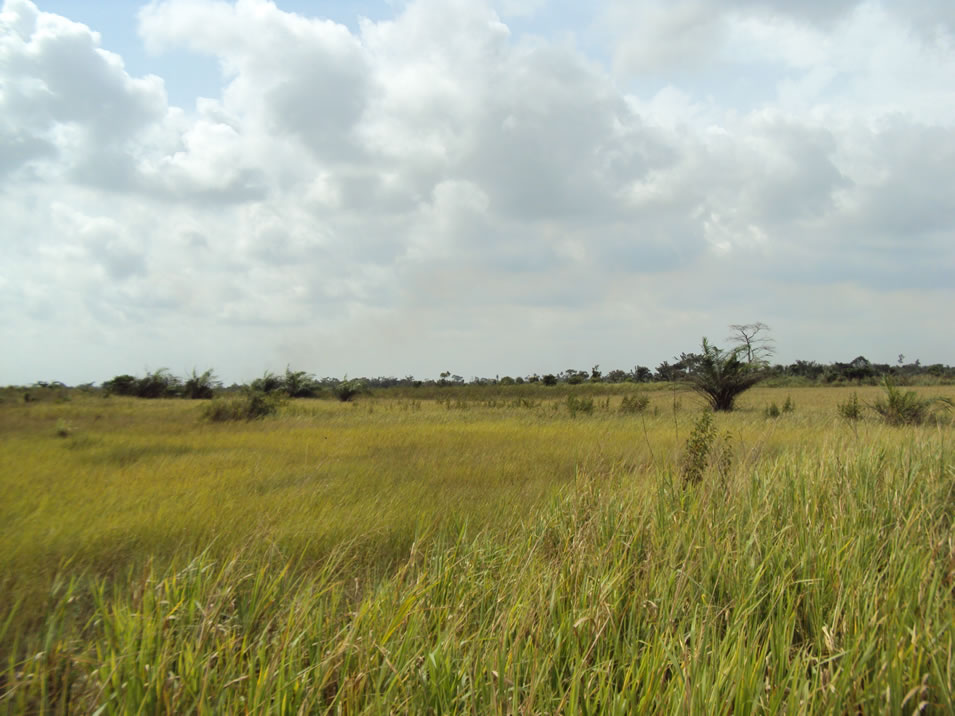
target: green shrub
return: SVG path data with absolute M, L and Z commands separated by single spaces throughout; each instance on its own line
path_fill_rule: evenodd
M 344 402 L 349 402 L 359 395 L 367 390 L 363 382 L 357 379 L 349 380 L 345 379 L 332 388 L 332 392 L 339 401 Z
M 782 407 L 781 411 L 784 413 L 790 413 L 795 411 L 795 405 L 791 398 L 788 394 L 787 397 Z
M 66 438 L 71 436 L 73 432 L 72 426 L 64 420 L 60 418 L 57 422 L 55 431 L 55 435 L 60 438 Z
M 588 415 L 593 413 L 595 407 L 593 398 L 579 398 L 573 395 L 569 395 L 566 402 L 571 417 L 576 417 L 578 412 L 588 414 Z
M 106 381 L 102 385 L 105 395 L 109 395 L 114 394 L 124 396 L 133 396 L 137 395 L 138 383 L 138 379 L 131 375 L 123 374 Z
M 900 391 L 887 376 L 883 381 L 883 387 L 885 391 L 885 398 L 877 400 L 872 407 L 882 418 L 885 423 L 896 426 L 911 425 L 920 425 L 928 419 L 936 416 L 933 409 L 935 405 L 941 403 L 951 407 L 952 402 L 939 397 L 927 398 L 922 398 L 914 391 Z
M 764 411 L 764 416 L 769 419 L 778 418 L 781 414 L 781 410 L 774 400 Z
M 642 413 L 649 407 L 650 401 L 649 396 L 643 394 L 639 395 L 625 396 L 622 401 L 619 412 L 627 414 Z
M 203 417 L 213 422 L 252 420 L 265 417 L 276 413 L 282 402 L 278 395 L 252 390 L 239 397 L 215 399 L 203 408 Z
M 261 378 L 255 379 L 249 384 L 249 388 L 253 391 L 269 394 L 285 389 L 284 379 L 270 371 L 266 371 Z
M 197 374 L 194 368 L 192 374 L 183 384 L 182 393 L 184 398 L 193 399 L 209 399 L 213 398 L 215 389 L 222 386 L 211 369 L 207 370 L 201 374 Z
M 313 398 L 317 396 L 321 389 L 313 375 L 303 371 L 293 371 L 287 366 L 283 382 L 285 392 L 292 398 Z
M 717 432 L 711 412 L 707 411 L 701 414 L 685 444 L 680 466 L 684 484 L 701 482 L 709 466 L 715 470 L 725 484 L 734 461 L 732 435 L 727 431 L 721 434 Z
M 181 388 L 181 380 L 170 373 L 168 369 L 162 368 L 151 373 L 147 373 L 145 377 L 137 381 L 136 396 L 153 399 L 159 398 L 174 397 L 180 394 Z
M 685 483 L 695 483 L 701 481 L 708 463 L 710 450 L 716 437 L 716 430 L 713 422 L 712 413 L 707 411 L 702 413 L 686 442 L 681 461 L 681 473 Z
M 854 391 L 846 402 L 838 404 L 837 408 L 841 417 L 848 421 L 855 421 L 859 420 L 863 417 L 862 406 L 859 400 L 857 393 Z

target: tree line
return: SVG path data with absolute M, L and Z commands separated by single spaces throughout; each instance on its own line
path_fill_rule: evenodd
M 261 377 L 244 384 L 224 385 L 211 369 L 181 378 L 164 369 L 148 372 L 142 377 L 124 374 L 103 382 L 99 388 L 109 394 L 150 398 L 179 397 L 193 399 L 207 399 L 218 393 L 251 389 L 267 393 L 280 392 L 295 398 L 313 398 L 333 394 L 344 385 L 359 385 L 365 389 L 401 387 L 408 388 L 461 386 L 465 385 L 500 386 L 538 384 L 547 386 L 603 383 L 612 384 L 686 381 L 699 372 L 704 353 L 683 353 L 672 362 L 663 361 L 654 369 L 639 365 L 629 370 L 617 369 L 603 372 L 597 364 L 589 370 L 568 369 L 554 373 L 532 374 L 525 376 L 464 377 L 447 372 L 434 379 L 420 379 L 410 375 L 404 377 L 382 376 L 353 379 L 317 376 L 309 372 L 287 368 L 284 374 L 267 372 Z M 808 384 L 877 384 L 886 376 L 901 382 L 922 377 L 943 381 L 955 381 L 955 367 L 942 364 L 923 365 L 918 361 L 894 364 L 874 363 L 860 356 L 848 362 L 819 363 L 814 361 L 798 360 L 790 364 L 764 364 L 760 366 L 762 378 Z M 62 383 L 37 383 L 35 387 L 59 386 L 64 387 Z M 95 384 L 85 384 L 88 389 L 96 389 Z
M 669 382 L 680 382 L 697 385 L 708 376 L 710 381 L 727 380 L 723 373 L 735 371 L 744 385 L 766 380 L 802 384 L 876 384 L 887 378 L 900 384 L 916 378 L 941 382 L 955 381 L 955 367 L 942 364 L 922 365 L 919 360 L 907 362 L 901 353 L 895 364 L 875 363 L 861 355 L 847 362 L 822 363 L 801 359 L 787 365 L 770 362 L 776 350 L 767 325 L 759 322 L 749 324 L 733 324 L 727 340 L 734 346 L 728 350 L 720 350 L 704 338 L 700 352 L 683 352 L 671 361 L 663 361 L 654 368 L 638 365 L 629 370 L 615 369 L 603 372 L 598 364 L 587 370 L 570 368 L 554 373 L 535 373 L 525 376 L 464 377 L 446 370 L 434 379 L 419 379 L 411 375 L 400 378 L 392 376 L 364 377 L 356 379 L 325 377 L 287 367 L 284 374 L 268 372 L 248 383 L 225 386 L 211 369 L 180 377 L 165 369 L 149 372 L 140 377 L 128 374 L 119 375 L 103 382 L 98 389 L 93 383 L 78 387 L 110 394 L 146 398 L 166 398 L 209 399 L 218 394 L 241 391 L 283 395 L 293 398 L 313 398 L 330 395 L 346 402 L 367 389 L 441 387 L 472 385 L 482 386 L 536 384 L 547 386 L 604 383 L 611 384 Z M 35 383 L 34 388 L 66 388 L 62 383 Z

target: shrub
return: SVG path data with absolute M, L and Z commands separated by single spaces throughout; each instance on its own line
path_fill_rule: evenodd
M 558 381 L 556 376 L 552 374 L 545 374 L 541 379 L 542 383 L 547 386 L 553 386 L 557 385 Z
M 709 453 L 716 436 L 716 432 L 711 412 L 703 412 L 694 427 L 686 442 L 681 461 L 681 473 L 685 483 L 695 483 L 701 481 L 708 463 Z
M 293 371 L 287 366 L 284 378 L 282 381 L 284 389 L 288 396 L 294 398 L 315 398 L 320 390 L 320 386 L 312 375 L 304 371 Z
M 862 406 L 859 400 L 857 393 L 854 391 L 846 402 L 838 404 L 838 411 L 842 418 L 848 421 L 855 421 L 859 420 L 863 417 L 862 410 Z
M 254 380 L 249 384 L 249 388 L 253 391 L 270 394 L 284 389 L 284 383 L 282 377 L 275 374 L 270 371 L 265 371 L 262 377 Z
M 139 397 L 153 399 L 178 396 L 181 389 L 181 381 L 170 373 L 168 369 L 162 368 L 151 373 L 147 373 L 145 377 L 138 380 L 135 394 Z
M 621 413 L 631 414 L 644 412 L 648 408 L 650 401 L 649 396 L 645 395 L 634 395 L 632 396 L 625 396 L 622 401 L 620 408 Z
M 896 426 L 911 425 L 919 425 L 935 415 L 933 408 L 935 404 L 942 403 L 948 406 L 952 405 L 951 401 L 939 397 L 929 398 L 922 398 L 914 391 L 902 391 L 895 386 L 889 378 L 885 377 L 883 381 L 883 387 L 885 391 L 885 398 L 877 400 L 872 406 L 880 415 L 885 423 Z
M 108 395 L 114 394 L 124 396 L 137 396 L 138 380 L 132 375 L 125 374 L 117 376 L 103 383 L 102 386 L 105 394 Z
M 732 435 L 728 432 L 718 435 L 711 412 L 707 411 L 702 413 L 686 442 L 681 460 L 681 473 L 684 483 L 697 483 L 701 481 L 709 465 L 713 466 L 725 484 L 733 464 Z
M 784 413 L 790 413 L 795 411 L 795 405 L 791 398 L 788 394 L 787 397 L 782 407 L 781 411 Z
M 765 374 L 759 364 L 740 361 L 741 349 L 723 351 L 712 345 L 704 338 L 702 344 L 702 354 L 693 357 L 692 369 L 686 379 L 690 387 L 707 399 L 714 411 L 731 411 L 738 396 L 764 379 Z
M 587 414 L 592 414 L 594 410 L 594 402 L 593 398 L 579 398 L 570 394 L 567 399 L 567 406 L 570 413 L 571 417 L 576 417 L 577 413 L 580 412 Z
M 235 397 L 224 399 L 216 399 L 204 407 L 203 414 L 204 418 L 213 422 L 252 420 L 265 417 L 276 413 L 281 404 L 281 400 L 277 394 L 270 394 L 260 391 L 250 390 L 240 397 Z
M 765 410 L 764 413 L 765 417 L 771 419 L 778 418 L 781 413 L 780 409 L 774 400 Z
M 194 368 L 191 376 L 184 382 L 182 392 L 184 397 L 190 399 L 211 399 L 216 388 L 221 387 L 221 383 L 217 380 L 215 375 L 211 369 L 207 370 L 203 373 L 198 375 Z
M 347 378 L 337 384 L 332 388 L 332 392 L 339 401 L 344 402 L 349 402 L 355 397 L 362 393 L 366 390 L 364 383 L 356 379 L 348 380 Z

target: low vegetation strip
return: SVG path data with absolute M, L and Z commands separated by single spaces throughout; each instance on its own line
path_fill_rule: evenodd
M 753 389 L 731 414 L 716 414 L 704 425 L 697 398 L 658 391 L 639 413 L 621 411 L 619 400 L 571 415 L 566 403 L 475 405 L 463 411 L 437 402 L 289 403 L 265 421 L 211 424 L 181 401 L 19 406 L 19 426 L 0 447 L 6 465 L 3 543 L 7 546 L 0 604 L 0 707 L 10 712 L 156 712 L 659 713 L 952 712 L 955 675 L 955 472 L 950 424 L 892 427 L 870 416 L 848 422 L 837 410 L 849 393 Z M 792 393 L 795 409 L 767 419 L 763 407 Z M 110 412 L 152 410 L 131 425 Z M 85 511 L 85 520 L 68 520 L 65 506 Z M 99 522 L 83 505 L 96 493 Z M 67 436 L 58 435 L 57 420 L 72 426 Z M 682 473 L 692 457 L 693 479 Z

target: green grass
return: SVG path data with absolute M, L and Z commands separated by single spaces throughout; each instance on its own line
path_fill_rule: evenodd
M 849 425 L 837 410 L 852 390 L 871 405 L 878 388 L 787 388 L 797 409 L 767 422 L 764 407 L 784 394 L 757 388 L 741 397 L 738 412 L 713 416 L 732 463 L 706 467 L 699 482 L 685 483 L 679 465 L 702 403 L 686 392 L 648 391 L 650 406 L 640 414 L 620 413 L 624 392 L 583 392 L 595 409 L 570 415 L 566 392 L 549 399 L 515 389 L 429 402 L 383 392 L 351 405 L 328 401 L 293 401 L 265 420 L 225 424 L 204 422 L 200 403 L 77 396 L 65 403 L 0 404 L 0 545 L 0 709 L 10 712 L 152 712 L 715 713 L 898 712 L 955 710 L 955 475 L 951 425 L 888 427 L 871 414 Z M 952 397 L 951 387 L 919 392 Z

